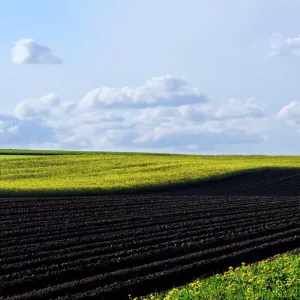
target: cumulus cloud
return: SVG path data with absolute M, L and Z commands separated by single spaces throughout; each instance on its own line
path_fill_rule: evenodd
M 53 129 L 44 121 L 40 119 L 30 119 L 22 120 L 9 113 L 0 113 L 0 142 L 2 146 L 7 147 L 19 147 L 28 146 L 33 144 L 37 144 L 45 142 L 51 142 L 54 138 L 55 133 Z
M 155 124 L 166 121 L 169 121 L 175 118 L 176 119 L 180 118 L 181 116 L 179 112 L 177 107 L 155 107 L 151 108 L 146 108 L 142 109 L 137 113 L 134 112 L 128 115 L 127 117 L 136 121 L 136 122 L 140 122 L 146 124 Z
M 179 78 L 168 75 L 160 77 L 155 77 L 149 80 L 143 85 L 136 87 L 130 87 L 116 88 L 104 87 L 98 88 L 87 93 L 78 106 L 82 109 L 115 108 L 140 108 L 158 106 L 176 106 L 188 104 L 195 104 L 207 102 L 205 95 L 196 88 L 194 88 L 183 78 Z
M 133 112 L 127 116 L 132 120 L 146 124 L 158 124 L 162 122 L 175 122 L 188 121 L 203 122 L 206 120 L 211 118 L 211 110 L 210 112 L 211 107 L 209 105 L 195 104 L 186 104 L 188 105 L 183 105 L 175 107 L 160 107 L 162 106 L 155 107 L 145 108 L 138 111 L 139 113 Z
M 126 119 L 124 115 L 124 114 L 107 111 L 102 111 L 101 113 L 97 112 L 83 113 L 79 115 L 75 114 L 72 118 L 74 122 L 72 123 L 75 124 L 98 124 L 109 123 L 109 127 L 110 126 L 114 123 L 119 123 L 127 120 Z
M 70 112 L 75 106 L 75 104 L 71 102 L 62 102 L 59 95 L 54 93 L 50 93 L 38 99 L 29 99 L 21 101 L 17 104 L 14 110 L 14 114 L 19 117 L 45 117 L 49 116 L 53 114 L 59 114 L 65 112 Z
M 249 99 L 245 101 L 243 101 L 233 98 L 231 98 L 226 104 L 221 107 L 217 109 L 215 116 L 218 119 L 228 119 L 249 118 L 260 118 L 264 116 L 265 114 L 263 107 L 253 101 L 253 99 Z
M 69 150 L 82 150 L 84 149 L 89 150 L 94 147 L 93 146 L 92 140 L 86 137 L 77 137 L 73 135 L 74 136 L 68 136 L 60 140 L 57 146 L 58 149 Z
M 62 64 L 62 59 L 54 54 L 47 46 L 43 45 L 32 39 L 21 39 L 15 43 L 12 49 L 12 62 L 15 64 Z
M 197 104 L 195 105 L 183 105 L 179 107 L 178 106 L 178 110 L 184 119 L 194 121 L 199 122 L 210 119 L 212 114 L 212 109 L 211 105 L 201 105 Z
M 164 76 L 151 79 L 141 86 L 131 88 L 109 89 L 109 93 L 99 95 L 90 102 L 85 97 L 77 102 L 64 102 L 56 93 L 50 93 L 36 99 L 27 99 L 19 102 L 10 114 L 0 113 L 0 141 L 6 147 L 13 144 L 24 145 L 46 145 L 55 149 L 119 150 L 157 151 L 164 151 L 193 152 L 205 149 L 210 150 L 219 145 L 259 143 L 264 140 L 258 128 L 247 123 L 252 118 L 261 118 L 264 114 L 263 109 L 251 100 L 245 101 L 231 99 L 221 107 L 215 108 L 199 90 L 192 87 L 185 79 L 168 76 Z
M 282 56 L 300 56 L 300 35 L 293 37 L 285 37 L 280 33 L 273 33 L 269 38 L 269 53 L 271 57 Z
M 286 121 L 290 124 L 292 125 L 296 125 L 300 124 L 300 101 L 292 101 L 281 109 L 277 114 L 278 118 Z
M 263 141 L 263 137 L 258 134 L 248 133 L 243 130 L 223 128 L 216 130 L 212 128 L 211 129 L 199 126 L 172 127 L 164 126 L 158 126 L 152 131 L 138 137 L 132 141 L 136 144 L 141 144 L 144 146 L 152 148 L 192 148 L 193 150 L 198 149 L 213 149 L 216 145 L 229 144 L 254 143 L 259 143 Z
M 151 107 L 140 109 L 138 113 L 134 111 L 128 115 L 130 119 L 142 122 L 146 124 L 158 124 L 162 122 L 172 122 L 177 123 L 182 121 L 202 123 L 213 120 L 231 120 L 253 118 L 263 118 L 265 114 L 263 107 L 256 103 L 251 99 L 244 101 L 233 98 L 231 98 L 227 103 L 215 109 L 210 103 L 194 104 L 189 104 L 171 107 L 161 106 Z

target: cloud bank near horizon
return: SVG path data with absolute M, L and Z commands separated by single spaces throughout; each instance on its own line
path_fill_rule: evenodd
M 68 102 L 63 101 L 60 96 L 52 92 L 37 99 L 24 99 L 17 104 L 12 112 L 1 112 L 0 117 L 0 140 L 3 147 L 18 147 L 58 149 L 111 150 L 130 149 L 140 151 L 151 149 L 155 151 L 172 152 L 193 152 L 210 151 L 221 145 L 257 144 L 265 142 L 268 138 L 264 126 L 269 123 L 276 122 L 291 122 L 295 124 L 300 123 L 300 104 L 295 101 L 285 106 L 275 115 L 268 115 L 262 106 L 253 99 L 240 100 L 232 97 L 218 107 L 202 92 L 193 86 L 185 79 L 167 75 L 149 79 L 143 84 L 137 87 L 112 88 L 100 87 L 86 93 L 84 97 L 78 101 Z

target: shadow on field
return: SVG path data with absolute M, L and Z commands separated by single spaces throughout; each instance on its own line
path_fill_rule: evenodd
M 212 196 L 216 195 L 225 196 L 296 196 L 300 195 L 300 169 L 293 168 L 295 169 L 276 169 L 254 170 L 243 173 L 232 175 L 228 177 L 195 183 L 187 184 L 185 186 L 177 187 L 167 187 L 155 190 L 146 194 L 174 195 L 208 195 Z
M 133 188 L 128 188 L 113 190 L 107 190 L 99 188 L 91 188 L 75 190 L 23 190 L 19 191 L 15 190 L 0 191 L 0 198 L 27 197 L 60 197 L 105 196 L 124 196 L 128 195 L 151 196 L 165 196 L 188 195 L 211 196 L 300 196 L 300 168 L 266 168 L 262 169 L 254 169 L 247 171 L 240 171 L 236 173 L 225 174 L 220 177 L 196 181 L 170 184 L 163 186 L 144 186 Z

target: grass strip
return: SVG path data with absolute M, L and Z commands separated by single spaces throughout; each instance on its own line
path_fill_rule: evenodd
M 163 293 L 155 293 L 146 297 L 136 298 L 130 298 L 136 300 L 194 300 L 192 299 L 215 300 L 225 299 L 232 300 L 240 299 L 253 300 L 295 300 L 299 299 L 300 293 L 300 253 L 290 254 L 277 255 L 274 257 L 255 264 L 246 265 L 244 262 L 241 266 L 235 268 L 231 267 L 223 274 L 217 274 L 211 277 L 196 280 L 183 287 L 175 288 Z

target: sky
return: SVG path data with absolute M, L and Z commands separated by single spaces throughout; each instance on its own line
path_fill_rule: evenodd
M 92 0 L 0 0 L 0 148 L 160 152 L 202 154 L 243 154 L 298 155 L 300 150 L 300 91 L 299 82 L 300 60 L 300 2 L 296 0 L 210 0 L 112 0 L 108 1 Z

